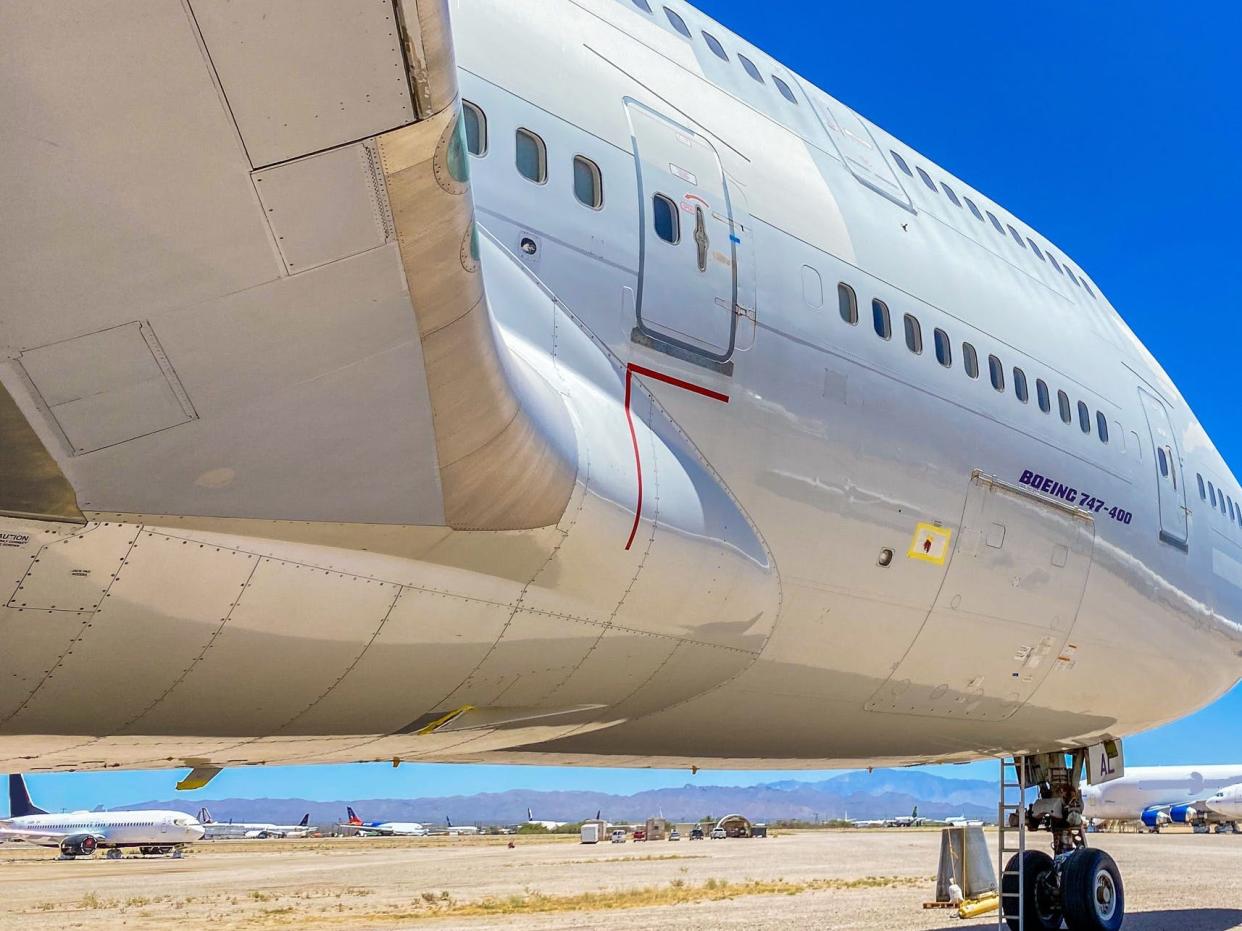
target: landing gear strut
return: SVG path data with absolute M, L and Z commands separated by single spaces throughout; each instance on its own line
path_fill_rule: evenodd
M 1086 847 L 1081 786 L 1086 770 L 1086 751 L 1077 750 L 1070 754 L 1053 753 L 1002 761 L 1000 818 L 1001 900 L 1000 929 L 1011 931 L 1057 931 L 1064 921 L 1071 931 L 1119 931 L 1124 918 L 1124 891 L 1119 870 L 1107 852 Z M 1027 831 L 1049 831 L 1052 835 L 1052 855 L 1026 848 Z M 1036 789 L 1039 795 L 1028 802 L 1028 789 Z

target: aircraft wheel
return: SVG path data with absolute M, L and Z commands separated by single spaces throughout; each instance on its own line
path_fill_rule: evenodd
M 1020 927 L 1018 913 L 1018 898 L 1012 894 L 1018 892 L 1018 878 L 1016 874 L 1010 875 L 1010 870 L 1017 870 L 1019 856 L 1023 857 L 1023 887 L 1021 891 L 1022 911 L 1026 931 L 1057 931 L 1061 928 L 1062 916 L 1061 902 L 1057 893 L 1056 875 L 1052 858 L 1042 851 L 1029 850 L 1021 855 L 1015 854 L 1006 866 L 1001 885 L 1001 901 L 1005 919 L 1011 931 L 1025 931 Z
M 1104 851 L 1092 848 L 1080 848 L 1066 858 L 1061 869 L 1061 902 L 1069 931 L 1119 931 L 1124 921 L 1124 889 L 1120 873 L 1113 859 Z
M 109 848 L 104 857 L 109 860 L 118 860 L 122 858 L 122 851 L 118 848 Z

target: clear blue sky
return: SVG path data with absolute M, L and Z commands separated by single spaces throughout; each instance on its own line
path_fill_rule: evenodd
M 1242 5 L 1232 2 L 1173 3 L 1063 0 L 1015 4 L 965 0 L 953 3 L 813 3 L 806 0 L 700 0 L 700 8 L 1004 205 L 1060 246 L 1103 290 L 1178 383 L 1228 461 L 1242 469 L 1237 387 L 1225 373 L 1237 371 L 1242 340 L 1242 237 L 1237 216 L 1242 205 L 1242 106 L 1238 79 Z M 689 772 L 402 765 L 239 770 L 226 772 L 205 790 L 185 797 L 300 796 L 321 800 L 468 793 L 516 788 L 584 788 L 625 792 L 692 781 Z M 1222 762 L 1242 759 L 1242 688 L 1212 707 L 1171 726 L 1126 742 L 1130 763 Z M 82 807 L 172 796 L 173 773 L 37 776 L 30 781 L 38 800 L 48 807 Z M 702 772 L 693 781 L 737 785 L 780 778 L 780 774 Z M 994 778 L 994 763 L 953 768 L 948 774 Z

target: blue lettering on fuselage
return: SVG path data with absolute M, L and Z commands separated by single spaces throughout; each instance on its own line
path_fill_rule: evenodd
M 1065 501 L 1070 504 L 1077 504 L 1079 497 L 1077 489 L 1030 470 L 1023 470 L 1019 483 Z

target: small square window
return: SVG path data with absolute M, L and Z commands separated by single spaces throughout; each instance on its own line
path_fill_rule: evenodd
M 656 234 L 662 240 L 670 244 L 677 244 L 680 240 L 680 221 L 677 206 L 670 198 L 658 193 L 653 196 L 653 223 Z
M 597 210 L 602 208 L 603 202 L 602 175 L 597 164 L 590 159 L 580 155 L 574 157 L 574 191 L 576 199 L 584 205 Z
M 889 310 L 886 304 L 878 299 L 873 299 L 873 324 L 876 334 L 883 339 L 887 340 L 891 339 L 891 322 Z
M 907 313 L 904 317 L 904 327 L 906 344 L 909 350 L 915 354 L 921 354 L 923 351 L 923 345 L 920 322 L 913 316 Z
M 856 325 L 858 321 L 858 310 L 856 294 L 850 286 L 842 282 L 838 284 L 839 313 L 843 321 L 851 325 Z
M 677 32 L 687 39 L 691 39 L 691 33 L 684 20 L 680 15 L 667 7 L 664 7 L 664 11 L 669 22 Z
M 547 179 L 547 168 L 546 147 L 541 137 L 527 129 L 519 128 L 516 132 L 516 166 L 521 175 L 534 183 L 543 184 Z
M 975 347 L 967 341 L 962 344 L 964 368 L 968 376 L 973 379 L 979 379 L 980 371 L 977 353 Z

